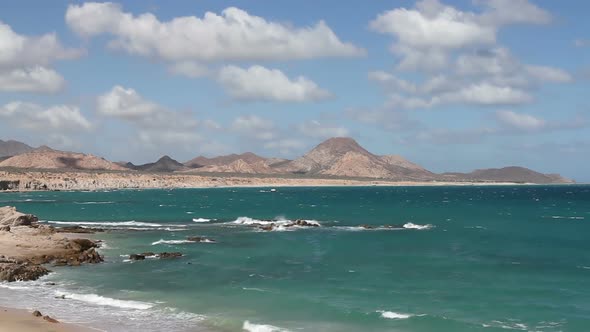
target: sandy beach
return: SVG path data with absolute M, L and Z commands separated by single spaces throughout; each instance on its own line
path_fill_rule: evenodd
M 43 318 L 43 316 L 37 317 L 33 315 L 33 311 L 19 309 L 0 307 L 0 332 L 80 332 L 97 331 L 77 325 L 60 322 L 51 322 Z

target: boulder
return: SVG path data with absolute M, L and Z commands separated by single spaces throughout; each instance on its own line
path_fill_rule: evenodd
M 131 254 L 129 257 L 130 260 L 145 260 L 145 255 L 141 254 Z
M 9 206 L 0 207 L 0 225 L 19 226 L 29 226 L 37 222 L 38 218 L 34 215 L 30 214 L 25 214 L 17 211 L 15 207 Z
M 51 323 L 59 323 L 59 321 L 51 317 L 46 315 L 47 316 L 43 316 L 43 319 Z
M 139 254 L 146 257 L 152 256 L 156 256 L 156 254 L 152 252 L 146 252 Z
M 318 227 L 320 226 L 316 223 L 311 223 L 305 220 L 304 220 L 299 219 L 294 222 L 294 225 L 304 227 Z
M 10 282 L 19 281 L 27 281 L 36 280 L 40 277 L 45 275 L 51 272 L 44 267 L 39 265 L 32 264 L 25 262 L 11 261 L 13 262 L 4 262 L 0 263 L 0 281 L 6 281 Z
M 86 251 L 92 248 L 97 248 L 98 244 L 95 242 L 91 240 L 87 239 L 71 239 L 70 242 L 70 247 L 75 250 L 78 251 Z
M 40 317 L 44 316 L 39 312 L 41 311 L 36 310 L 31 314 L 36 317 Z
M 261 226 L 258 228 L 265 231 L 270 231 L 274 230 L 275 226 L 275 224 L 273 223 L 270 224 Z
M 192 237 L 187 237 L 188 242 L 189 241 L 196 242 L 216 242 L 215 240 L 204 237 L 198 236 L 194 236 Z

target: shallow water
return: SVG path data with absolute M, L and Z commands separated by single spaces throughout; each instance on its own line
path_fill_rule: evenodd
M 56 316 L 112 331 L 284 331 L 503 331 L 507 329 L 527 331 L 588 331 L 590 327 L 590 186 L 518 186 L 484 187 L 449 187 L 279 188 L 274 194 L 262 188 L 243 188 L 84 192 L 3 193 L 0 197 L 0 205 L 16 205 L 20 210 L 37 214 L 47 223 L 93 225 L 117 230 L 97 237 L 104 239 L 106 263 L 78 268 L 55 268 L 55 273 L 36 283 L 0 285 L 0 304 L 52 310 Z M 264 232 L 248 224 L 268 219 L 318 221 L 322 227 L 304 228 L 279 227 L 276 231 Z M 148 251 L 181 251 L 186 255 L 179 259 L 129 262 L 128 254 Z M 218 243 L 186 243 L 186 236 L 207 236 Z M 375 229 L 364 229 L 358 225 L 371 225 Z M 43 285 L 49 281 L 58 282 L 56 286 Z M 54 299 L 65 293 L 66 300 Z

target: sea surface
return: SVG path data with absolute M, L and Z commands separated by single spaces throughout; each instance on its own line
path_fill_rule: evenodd
M 101 250 L 106 263 L 79 267 L 51 268 L 55 272 L 37 282 L 0 284 L 0 305 L 39 309 L 65 321 L 82 323 L 106 331 L 393 331 L 405 332 L 520 331 L 590 331 L 590 186 L 558 186 L 357 187 L 289 188 L 235 188 L 85 192 L 0 193 L 0 205 L 13 205 L 23 212 L 38 214 L 43 223 L 55 225 L 76 224 L 114 229 L 94 236 L 106 242 Z M 305 228 L 279 227 L 273 231 L 263 231 L 250 224 L 272 219 L 283 221 L 301 219 L 318 222 L 321 227 Z M 185 255 L 180 259 L 129 261 L 129 253 L 179 251 Z M 186 236 L 207 236 L 217 243 L 186 243 Z

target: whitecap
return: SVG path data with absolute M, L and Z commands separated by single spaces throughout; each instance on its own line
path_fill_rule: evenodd
M 242 329 L 249 332 L 288 332 L 289 330 L 278 327 L 272 325 L 258 324 L 250 323 L 248 320 L 243 323 Z
M 56 295 L 60 297 L 63 296 L 67 299 L 71 299 L 103 306 L 107 306 L 123 308 L 131 309 L 144 310 L 152 308 L 154 304 L 147 302 L 136 301 L 130 300 L 122 300 L 106 297 L 101 296 L 96 294 L 89 294 L 63 293 L 57 293 L 56 291 Z
M 431 228 L 434 226 L 430 224 L 424 225 L 415 224 L 410 222 L 409 222 L 405 224 L 402 226 L 406 229 L 407 229 L 426 230 Z
M 74 204 L 83 205 L 101 204 L 113 204 L 116 202 L 110 201 L 90 201 L 86 202 L 74 202 Z
M 192 221 L 195 222 L 200 223 L 209 222 L 213 219 L 201 218 L 193 218 Z
M 47 223 L 62 225 L 74 225 L 97 226 L 124 226 L 147 227 L 162 227 L 165 225 L 154 223 L 142 222 L 138 222 L 133 220 L 131 221 L 115 222 L 97 221 L 93 222 L 89 221 L 54 221 L 48 220 Z M 179 226 L 184 226 L 183 224 Z
M 414 315 L 408 314 L 398 313 L 390 311 L 385 311 L 381 310 L 376 312 L 380 313 L 382 318 L 391 319 L 407 319 L 413 316 Z
M 183 240 L 168 240 L 161 239 L 158 241 L 156 241 L 151 244 L 152 245 L 165 244 L 180 244 L 195 243 L 195 241 Z

